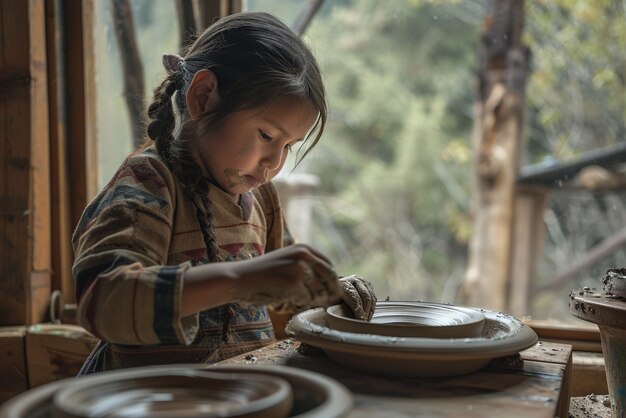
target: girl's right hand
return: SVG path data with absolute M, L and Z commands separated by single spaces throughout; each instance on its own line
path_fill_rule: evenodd
M 328 305 L 337 300 L 340 295 L 339 281 L 330 261 L 323 255 L 305 244 L 294 244 L 248 260 L 231 262 L 226 264 L 233 269 L 234 277 L 233 286 L 230 291 L 232 302 L 244 304 L 281 304 L 287 302 L 299 309 Z

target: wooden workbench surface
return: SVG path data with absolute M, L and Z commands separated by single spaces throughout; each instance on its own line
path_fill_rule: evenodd
M 462 417 L 473 418 L 498 417 L 549 418 L 557 416 L 568 417 L 569 396 L 568 389 L 571 368 L 571 345 L 539 342 L 533 347 L 522 352 L 523 366 L 490 365 L 478 372 L 464 376 L 432 379 L 416 379 L 378 376 L 349 369 L 335 363 L 321 351 L 307 356 L 296 351 L 300 343 L 292 339 L 287 339 L 255 351 L 223 361 L 218 364 L 241 365 L 266 365 L 277 364 L 311 370 L 331 377 L 344 384 L 353 393 L 355 405 L 348 417 L 353 418 L 383 417 L 388 418 L 415 417 Z

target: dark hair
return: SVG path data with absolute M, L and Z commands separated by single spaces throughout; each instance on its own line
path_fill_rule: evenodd
M 212 223 L 212 216 L 208 192 L 210 186 L 189 154 L 187 144 L 199 131 L 202 136 L 218 128 L 228 115 L 234 112 L 268 105 L 279 98 L 289 96 L 309 100 L 320 113 L 305 143 L 316 132 L 310 145 L 303 154 L 302 159 L 319 140 L 327 120 L 327 110 L 324 88 L 319 68 L 313 55 L 302 39 L 278 19 L 267 13 L 245 12 L 227 16 L 217 21 L 201 34 L 189 48 L 177 70 L 169 72 L 167 78 L 154 90 L 154 99 L 148 110 L 149 123 L 147 127 L 148 136 L 154 141 L 158 153 L 181 181 L 187 195 L 194 203 L 210 261 L 219 261 Z M 186 107 L 186 92 L 196 72 L 204 69 L 212 70 L 217 79 L 219 101 L 214 108 L 196 119 L 189 119 Z M 172 103 L 176 104 L 180 128 L 175 136 L 177 118 Z

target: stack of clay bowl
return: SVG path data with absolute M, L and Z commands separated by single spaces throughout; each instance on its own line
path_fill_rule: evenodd
M 288 324 L 286 330 L 287 334 L 307 344 L 323 349 L 332 360 L 347 367 L 376 374 L 414 377 L 438 377 L 460 375 L 477 371 L 494 359 L 515 354 L 534 345 L 537 341 L 537 335 L 525 324 L 513 317 L 492 311 L 442 304 L 410 301 L 400 302 L 377 302 L 374 315 L 370 322 L 356 320 L 346 306 L 340 305 L 309 310 L 296 315 Z
M 244 418 L 278 418 L 297 417 L 320 418 L 344 416 L 353 404 L 351 394 L 344 386 L 329 378 L 313 372 L 281 366 L 213 366 L 192 364 L 165 366 L 155 366 L 108 372 L 77 378 L 66 379 L 38 387 L 9 400 L 0 409 L 0 418 L 84 418 L 101 417 L 206 418 L 215 417 Z

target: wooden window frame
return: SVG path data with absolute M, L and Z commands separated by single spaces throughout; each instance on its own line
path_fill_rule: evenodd
M 0 229 L 2 236 L 0 243 L 0 326 L 29 325 L 50 321 L 51 317 L 51 293 L 60 290 L 60 309 L 75 302 L 74 287 L 71 271 L 73 260 L 71 236 L 87 203 L 96 195 L 98 188 L 98 161 L 96 135 L 96 105 L 94 27 L 95 0 L 0 0 L 0 140 L 0 180 Z M 190 9 L 206 20 L 218 13 L 222 16 L 242 9 L 241 0 L 176 0 L 178 7 Z

